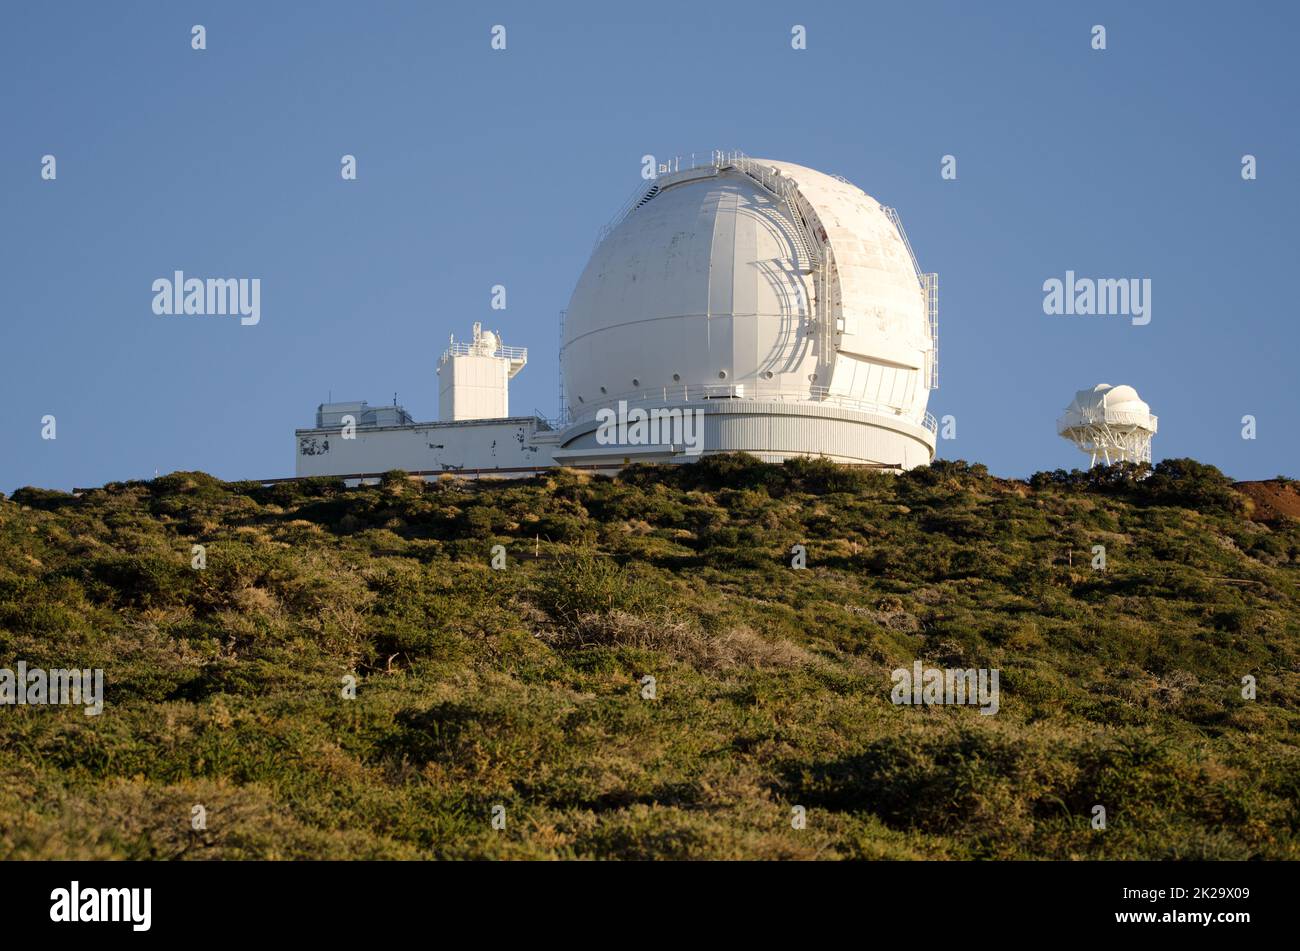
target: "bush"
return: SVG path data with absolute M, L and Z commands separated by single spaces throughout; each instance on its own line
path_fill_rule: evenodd
M 538 604 L 556 620 L 575 625 L 581 616 L 588 614 L 603 615 L 616 611 L 632 613 L 649 608 L 654 602 L 654 589 L 642 578 L 618 564 L 611 558 L 581 552 L 570 558 L 563 558 L 544 574 L 534 593 Z
M 784 461 L 782 468 L 789 486 L 798 490 L 819 495 L 839 492 L 858 493 L 873 480 L 880 477 L 880 473 L 869 468 L 840 465 L 824 458 L 795 458 Z
M 1242 496 L 1234 490 L 1232 481 L 1214 466 L 1203 464 L 1187 458 L 1161 460 L 1156 466 L 1151 476 L 1138 484 L 1139 496 L 1155 504 L 1190 507 L 1203 512 L 1220 512 L 1236 515 L 1244 510 L 1245 502 Z
M 1214 469 L 1174 459 L 1142 480 L 1138 466 L 1036 474 L 1033 492 L 960 460 L 895 477 L 809 459 L 774 466 L 737 454 L 686 466 L 632 467 L 614 481 L 568 470 L 530 479 L 378 484 L 348 489 L 332 478 L 253 487 L 188 472 L 69 495 L 20 490 L 31 505 L 0 504 L 0 666 L 104 667 L 109 716 L 54 709 L 0 715 L 0 829 L 0 858 L 87 852 L 108 860 L 186 846 L 138 824 L 165 807 L 263 789 L 256 825 L 274 813 L 299 830 L 296 847 L 278 834 L 240 840 L 239 856 L 313 854 L 391 857 L 985 858 L 1300 858 L 1294 718 L 1300 707 L 1300 519 L 1256 523 L 1233 514 L 1226 480 Z M 888 670 L 919 660 L 930 666 L 1000 669 L 1001 711 L 892 705 Z M 823 810 L 803 833 L 791 833 L 782 818 L 795 803 Z M 493 833 L 483 818 L 494 802 L 508 804 L 512 834 Z M 101 797 L 118 781 L 132 785 L 129 810 Z M 1106 803 L 1110 827 L 1100 836 L 1088 826 L 1092 805 Z M 507 571 L 489 570 L 490 546 L 507 544 Z M 1257 677 L 1260 702 L 1242 702 L 1240 677 Z M 207 545 L 207 570 L 189 568 L 192 542 Z M 1108 547 L 1107 571 L 1090 569 L 1091 545 Z M 790 546 L 808 546 L 807 570 L 792 570 Z M 225 853 L 198 838 L 184 858 Z M 659 684 L 655 703 L 641 701 L 646 674 Z M 339 697 L 354 676 L 359 703 Z
M 97 591 L 101 601 L 106 596 L 113 604 L 145 608 L 171 606 L 183 603 L 190 594 L 196 573 L 178 556 L 171 557 L 153 554 L 111 556 L 93 561 L 85 570 L 88 591 L 94 596 Z
M 972 464 L 962 460 L 949 460 L 935 459 L 927 466 L 921 466 L 905 472 L 902 476 L 912 483 L 923 486 L 936 486 L 946 484 L 964 487 L 969 487 L 985 483 L 990 479 L 987 467 L 982 464 Z
M 45 489 L 27 486 L 15 490 L 11 498 L 13 502 L 36 509 L 54 511 L 62 507 L 77 502 L 76 497 L 69 493 L 56 490 Z
M 534 533 L 554 542 L 572 544 L 592 541 L 595 534 L 593 528 L 577 517 L 566 513 L 549 513 L 541 517 L 534 526 Z
M 156 478 L 147 484 L 154 497 L 164 497 L 177 494 L 197 496 L 208 498 L 220 498 L 226 494 L 226 483 L 206 473 L 195 471 L 178 471 Z

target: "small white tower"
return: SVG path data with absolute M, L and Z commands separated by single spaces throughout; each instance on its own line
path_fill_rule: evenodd
M 1079 391 L 1057 423 L 1058 434 L 1075 444 L 1080 450 L 1090 455 L 1090 466 L 1122 462 L 1151 463 L 1151 441 L 1157 430 L 1157 417 L 1151 414 L 1148 404 L 1141 400 L 1132 386 L 1099 384 L 1093 388 Z
M 439 421 L 508 418 L 508 383 L 527 363 L 527 349 L 502 346 L 498 334 L 482 330 L 480 322 L 473 325 L 473 341 L 457 343 L 452 336 L 448 349 L 442 355 L 437 372 L 440 378 L 439 401 Z

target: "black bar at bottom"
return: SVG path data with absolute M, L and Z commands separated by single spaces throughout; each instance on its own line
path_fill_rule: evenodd
M 357 941 L 418 929 L 455 927 L 464 939 L 497 939 L 507 930 L 530 942 L 597 935 L 683 940 L 718 933 L 733 941 L 747 934 L 771 939 L 773 928 L 805 929 L 809 936 L 832 927 L 862 936 L 949 939 L 956 935 L 1043 938 L 1132 932 L 1149 937 L 1204 935 L 1218 942 L 1286 927 L 1295 915 L 1286 903 L 1294 867 L 1286 863 L 562 863 L 222 863 L 0 862 L 0 884 L 7 934 L 45 933 L 133 940 L 287 935 Z M 75 881 L 79 918 L 117 915 L 119 922 L 70 920 Z M 144 931 L 144 893 L 118 890 L 148 889 L 148 929 Z

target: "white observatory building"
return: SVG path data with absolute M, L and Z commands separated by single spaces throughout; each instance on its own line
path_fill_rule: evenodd
M 439 364 L 439 420 L 445 421 L 508 418 L 508 383 L 527 363 L 527 349 L 503 347 L 496 332 L 482 330 L 480 322 L 473 325 L 472 342 L 457 343 L 452 336 Z
M 624 400 L 630 405 L 700 409 L 704 414 L 705 452 L 745 451 L 772 462 L 803 454 L 904 470 L 930 461 L 934 451 L 933 421 L 925 412 L 930 389 L 936 385 L 937 280 L 918 269 L 896 215 L 847 181 L 800 166 L 716 152 L 712 161 L 683 169 L 678 162 L 640 190 L 602 236 L 573 294 L 565 320 L 561 361 L 570 428 L 558 457 L 595 463 L 603 457 L 592 436 L 597 409 Z
M 1127 385 L 1099 384 L 1092 388 L 1079 391 L 1057 422 L 1057 433 L 1090 456 L 1090 466 L 1122 462 L 1151 463 L 1151 441 L 1157 430 L 1157 417 L 1151 414 L 1149 405 L 1140 399 L 1135 389 Z
M 507 382 L 526 364 L 526 354 L 476 326 L 472 342 L 451 344 L 440 365 L 440 421 L 358 428 L 344 447 L 339 429 L 322 425 L 335 404 L 320 406 L 316 428 L 296 431 L 298 475 L 373 475 L 396 467 L 419 473 L 525 475 L 555 465 L 614 470 L 631 462 L 685 462 L 704 454 L 744 451 L 771 462 L 804 455 L 900 471 L 932 461 L 937 427 L 926 403 L 937 382 L 937 275 L 921 272 L 896 213 L 842 178 L 790 163 L 753 159 L 738 152 L 715 152 L 704 159 L 662 163 L 655 178 L 642 183 L 601 235 L 562 318 L 560 419 L 509 416 Z M 703 437 L 688 446 L 675 428 L 650 426 L 650 439 L 610 439 L 601 422 L 616 412 L 629 418 L 691 419 Z

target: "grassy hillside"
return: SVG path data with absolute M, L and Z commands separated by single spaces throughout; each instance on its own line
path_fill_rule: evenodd
M 0 707 L 0 858 L 739 857 L 784 858 L 1300 858 L 1300 522 L 1282 515 L 1265 522 L 1216 470 L 1175 459 L 1139 482 L 1128 469 L 1036 475 L 1030 484 L 993 479 L 981 467 L 947 462 L 897 477 L 808 462 L 774 466 L 723 456 L 682 468 L 633 467 L 615 480 L 561 472 L 523 482 L 416 482 L 393 473 L 379 486 L 349 491 L 330 479 L 263 487 L 183 473 L 71 495 L 27 488 L 0 502 L 0 667 L 104 667 L 107 705 L 98 718 L 71 707 Z M 1000 668 L 1000 711 L 892 705 L 890 671 L 919 659 L 932 666 Z M 789 567 L 794 544 L 807 546 L 808 570 Z M 1107 570 L 1092 570 L 1092 545 L 1106 546 Z M 191 545 L 206 546 L 206 569 L 191 568 Z M 506 569 L 490 569 L 492 546 L 506 546 Z M 1107 808 L 1105 831 L 1089 826 L 1094 804 Z M 190 828 L 194 805 L 207 809 L 207 829 Z M 1241 698 L 1244 676 L 1257 678 L 1257 699 Z M 506 829 L 490 826 L 493 805 L 505 806 Z M 346 674 L 357 676 L 356 699 L 341 697 Z M 790 827 L 795 805 L 806 807 L 807 828 Z M 642 699 L 645 676 L 655 677 L 655 699 Z

